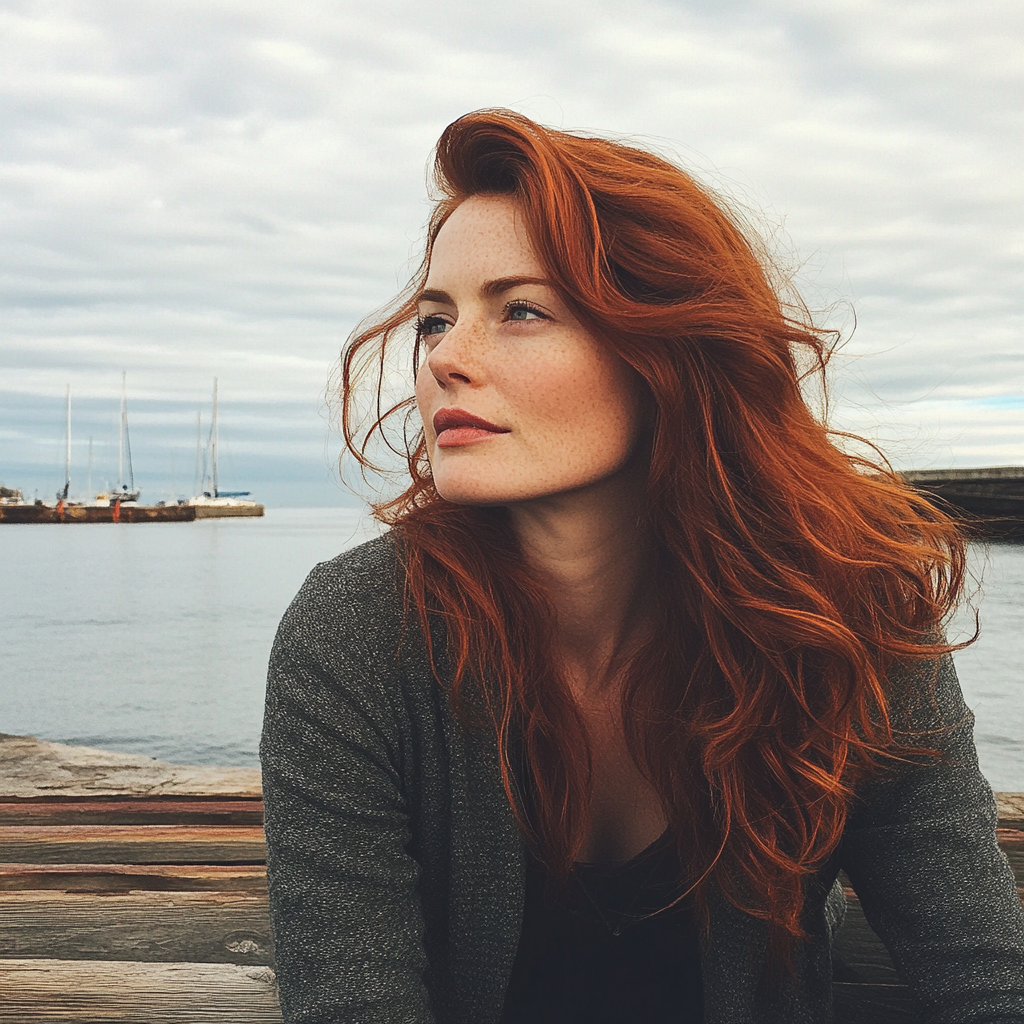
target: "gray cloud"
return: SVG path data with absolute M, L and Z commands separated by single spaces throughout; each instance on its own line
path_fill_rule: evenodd
M 99 401 L 116 397 L 120 368 L 128 368 L 134 408 L 179 416 L 184 434 L 215 373 L 260 423 L 283 415 L 281 432 L 295 439 L 291 462 L 322 478 L 325 426 L 318 410 L 331 365 L 348 330 L 395 291 L 409 271 L 426 214 L 423 168 L 443 125 L 469 108 L 508 105 L 548 123 L 628 135 L 677 158 L 746 208 L 802 267 L 797 279 L 813 306 L 852 302 L 859 326 L 836 365 L 837 420 L 890 441 L 896 456 L 919 464 L 1004 462 L 1024 459 L 1019 409 L 986 407 L 982 400 L 1024 395 L 1022 323 L 1021 63 L 1024 10 L 1013 0 L 973 4 L 863 0 L 687 3 L 410 3 L 133 2 L 5 3 L 0 9 L 0 305 L 0 472 L 49 479 L 31 445 L 60 436 L 59 416 L 50 426 L 25 410 L 51 408 L 69 380 L 76 394 Z M 271 434 L 240 417 L 235 426 L 238 445 L 271 444 Z M 248 470 L 268 482 L 277 456 Z

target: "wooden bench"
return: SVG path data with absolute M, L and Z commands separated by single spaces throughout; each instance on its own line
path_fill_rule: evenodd
M 114 1022 L 174 1024 L 261 1024 L 280 1020 L 267 909 L 261 794 L 258 769 L 179 767 L 140 757 L 15 737 L 0 738 L 0 1023 Z M 912 1020 L 906 989 L 899 983 L 886 951 L 866 923 L 853 890 L 849 891 L 850 910 L 836 949 L 836 1019 L 839 1024 L 882 1024 Z M 1019 879 L 1024 875 L 1024 794 L 1000 794 L 1000 838 Z

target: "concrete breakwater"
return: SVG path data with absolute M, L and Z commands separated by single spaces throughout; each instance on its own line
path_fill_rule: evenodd
M 1024 465 L 967 469 L 944 469 L 900 472 L 901 479 L 922 492 L 944 510 L 964 519 L 981 533 L 1008 536 L 1024 536 Z

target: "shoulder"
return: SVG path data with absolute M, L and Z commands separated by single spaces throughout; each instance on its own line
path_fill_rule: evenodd
M 418 681 L 430 675 L 417 622 L 404 613 L 403 574 L 393 537 L 388 533 L 314 567 L 283 617 L 272 649 L 268 677 L 268 699 L 293 699 L 308 708 L 352 703 L 377 713 L 394 713 L 411 678 Z
M 393 537 L 387 534 L 315 566 L 283 617 L 270 656 L 262 749 L 265 772 L 305 744 L 310 736 L 317 737 L 315 746 L 325 749 L 342 737 L 351 748 L 372 752 L 379 763 L 399 763 L 409 735 L 432 727 L 437 715 L 437 687 L 416 618 L 405 614 L 403 573 Z
M 389 532 L 319 564 L 312 570 L 283 617 L 278 635 L 278 643 L 287 642 L 294 646 L 336 647 L 340 645 L 349 649 L 397 641 L 402 631 L 404 618 L 402 593 L 403 581 L 394 540 Z
M 401 572 L 395 542 L 391 533 L 387 532 L 380 536 L 342 553 L 330 560 L 320 563 L 311 571 L 293 603 L 293 607 L 305 608 L 313 605 L 324 612 L 341 601 L 350 606 L 363 606 L 391 601 L 397 609 L 400 605 Z
M 973 717 L 964 700 L 952 657 L 946 654 L 939 657 L 897 662 L 890 668 L 887 679 L 887 707 L 893 731 L 898 741 L 905 742 L 907 736 L 933 735 L 938 738 L 973 727 Z
M 879 824 L 883 820 L 903 829 L 916 821 L 938 819 L 955 809 L 965 823 L 981 813 L 987 830 L 992 795 L 979 769 L 973 738 L 974 717 L 963 698 L 952 658 L 947 654 L 937 658 L 893 664 L 888 675 L 887 711 L 892 730 L 893 756 L 881 758 L 874 773 L 858 787 L 858 799 L 853 803 L 851 825 Z

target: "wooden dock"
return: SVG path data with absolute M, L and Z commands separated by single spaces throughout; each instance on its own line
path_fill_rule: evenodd
M 0 1022 L 4 1024 L 97 1024 L 116 1021 L 126 1024 L 256 1024 L 280 1021 L 268 919 L 260 780 L 257 769 L 196 767 L 167 764 L 149 758 L 0 735 Z M 887 1024 L 912 1020 L 906 990 L 899 982 L 885 950 L 865 922 L 855 894 L 849 889 L 850 910 L 838 944 L 835 988 L 837 1024 Z M 1024 877 L 1024 794 L 999 794 L 1001 840 L 1020 882 Z
M 260 782 L 258 769 L 193 767 L 166 764 L 149 758 L 4 736 L 0 742 L 0 1009 L 3 1024 L 126 1022 L 258 1024 L 280 1021 L 269 934 Z
M 197 519 L 251 517 L 263 517 L 266 508 L 259 504 L 177 504 L 148 506 L 114 503 L 108 506 L 88 505 L 0 504 L 0 524 L 65 524 L 191 522 Z
M 115 503 L 109 506 L 67 505 L 59 506 L 37 505 L 0 505 L 0 523 L 19 524 L 133 523 L 170 522 L 191 522 L 197 518 L 195 508 L 181 505 L 143 506 Z

